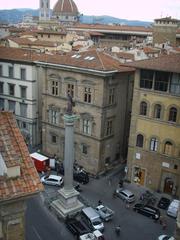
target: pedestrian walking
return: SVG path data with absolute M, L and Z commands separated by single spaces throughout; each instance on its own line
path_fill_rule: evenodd
M 162 229 L 165 230 L 167 229 L 167 222 L 165 218 L 162 224 Z
M 113 185 L 112 184 L 112 179 L 110 177 L 108 181 L 109 186 Z
M 121 230 L 121 229 L 120 225 L 116 226 L 115 229 L 116 235 L 118 235 L 119 237 Z
M 126 209 L 129 209 L 130 207 L 130 205 L 128 201 L 126 201 L 125 205 Z
M 102 205 L 102 201 L 100 199 L 98 202 L 98 205 Z

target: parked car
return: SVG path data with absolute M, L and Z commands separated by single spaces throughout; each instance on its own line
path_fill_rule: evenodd
M 160 235 L 158 238 L 158 240 L 174 240 L 176 239 L 172 236 L 164 235 Z
M 167 211 L 167 215 L 171 216 L 175 218 L 177 217 L 178 210 L 180 203 L 180 201 L 175 199 L 170 203 L 170 204 Z
M 83 170 L 82 170 L 78 172 L 74 172 L 73 175 L 74 180 L 82 184 L 87 184 L 89 181 L 89 177 L 88 173 Z
M 96 208 L 97 213 L 99 214 L 102 220 L 107 221 L 111 220 L 112 219 L 114 215 L 114 211 L 109 208 L 108 207 L 101 204 L 102 205 L 98 205 Z
M 162 209 L 167 209 L 170 203 L 170 199 L 163 197 L 162 196 L 158 203 L 158 207 Z
M 73 179 L 78 182 L 83 184 L 87 184 L 89 181 L 89 176 L 87 172 L 81 167 L 79 167 L 76 163 L 73 168 Z M 57 172 L 60 174 L 64 175 L 64 168 L 63 163 L 61 163 L 57 165 Z
M 74 218 L 68 218 L 67 220 L 66 218 L 65 224 L 66 222 L 66 226 L 73 234 L 74 235 L 78 237 L 87 233 L 91 232 L 91 230 L 82 220 L 78 220 Z
M 60 176 L 55 175 L 51 175 L 47 176 L 46 175 L 42 177 L 41 178 L 41 182 L 44 184 L 57 186 L 61 186 L 63 183 L 63 178 Z
M 130 191 L 126 189 L 123 189 L 120 188 L 116 189 L 116 195 L 125 201 L 129 202 L 130 203 L 135 201 L 135 197 L 133 193 Z
M 82 216 L 84 220 L 92 230 L 98 230 L 102 232 L 104 229 L 104 225 L 101 219 L 99 214 L 98 214 L 94 208 L 90 207 L 87 207 L 82 209 Z
M 105 240 L 105 238 L 103 234 L 98 230 L 93 231 L 92 233 L 88 233 L 80 236 L 79 239 L 80 240 Z
M 148 205 L 145 205 L 138 203 L 134 205 L 133 210 L 141 214 L 152 218 L 156 220 L 158 220 L 160 217 L 160 213 L 159 209 L 153 207 Z

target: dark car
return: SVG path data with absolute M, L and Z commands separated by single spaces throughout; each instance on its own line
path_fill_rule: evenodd
M 153 207 L 148 205 L 145 205 L 138 203 L 134 205 L 133 210 L 141 214 L 152 218 L 156 220 L 158 220 L 160 217 L 160 213 L 159 209 Z
M 88 173 L 83 170 L 82 170 L 78 172 L 74 172 L 73 175 L 74 180 L 78 182 L 83 184 L 87 184 L 89 181 L 89 177 Z
M 162 196 L 158 203 L 158 207 L 162 209 L 168 209 L 168 207 L 170 204 L 170 199 L 163 197 Z
M 81 235 L 91 232 L 91 230 L 82 220 L 78 220 L 75 218 L 70 218 L 66 219 L 66 223 L 65 221 L 67 227 L 73 234 L 74 235 L 78 237 Z

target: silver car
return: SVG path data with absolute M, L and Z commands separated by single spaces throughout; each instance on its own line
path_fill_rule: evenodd
M 57 186 L 61 186 L 63 183 L 63 178 L 61 176 L 53 175 L 48 175 L 50 176 L 45 176 L 41 177 L 41 182 L 44 184 Z
M 126 189 L 119 188 L 117 189 L 116 190 L 116 195 L 125 201 L 129 202 L 130 203 L 135 201 L 135 197 L 133 193 L 130 191 Z

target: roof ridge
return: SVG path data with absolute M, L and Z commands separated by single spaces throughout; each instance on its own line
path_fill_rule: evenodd
M 103 70 L 107 70 L 106 69 L 104 65 L 100 55 L 97 50 L 95 50 L 99 59 L 100 63 L 101 62 L 103 69 Z

